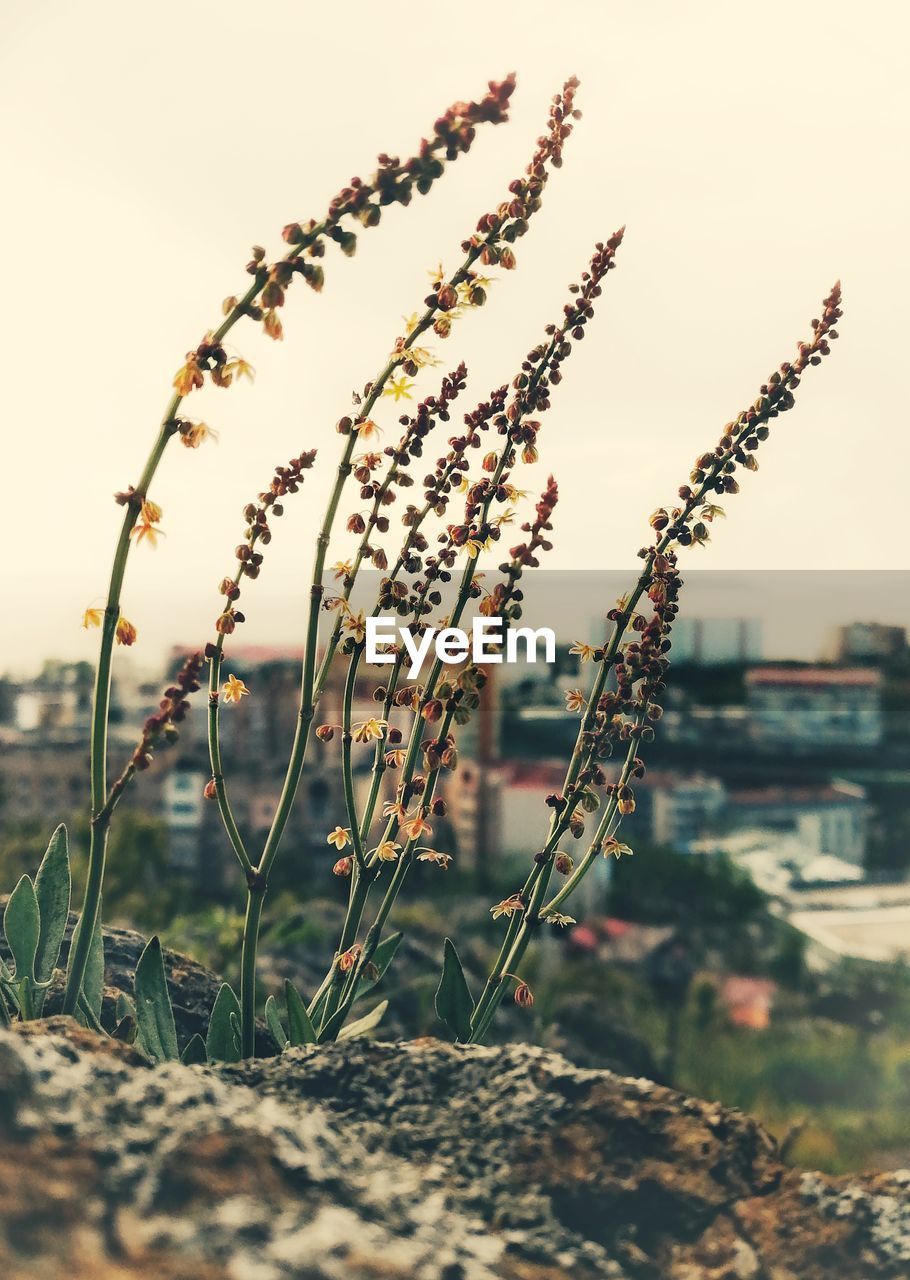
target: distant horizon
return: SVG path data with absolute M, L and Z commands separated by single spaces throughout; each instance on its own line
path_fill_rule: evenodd
M 754 661 L 825 661 L 825 647 L 838 627 L 865 622 L 910 629 L 910 570 L 694 570 L 685 571 L 680 620 L 695 621 L 735 620 L 757 621 L 761 627 L 760 655 Z M 523 624 L 553 626 L 560 645 L 578 640 L 594 643 L 605 612 L 631 580 L 628 571 L 539 569 L 522 580 L 526 595 Z M 288 606 L 267 600 L 250 607 L 250 621 L 233 638 L 233 648 L 282 648 L 302 646 L 303 623 Z M 209 637 L 203 625 L 196 641 L 166 635 L 166 617 L 145 636 L 141 650 L 118 650 L 116 666 L 131 669 L 134 682 L 159 676 L 172 649 L 201 649 Z M 45 661 L 94 662 L 96 633 L 75 627 L 72 642 L 29 663 L 11 661 L 0 668 L 3 679 L 28 680 L 38 675 Z M 371 597 L 371 580 L 379 576 L 372 571 L 363 573 L 355 600 Z M 604 601 L 604 614 L 594 614 L 588 601 L 598 598 Z

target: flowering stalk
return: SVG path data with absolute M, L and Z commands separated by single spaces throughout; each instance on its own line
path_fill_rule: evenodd
M 807 367 L 819 365 L 838 335 L 835 325 L 841 314 L 841 290 L 838 282 L 823 303 L 822 319 L 813 321 L 813 339 L 798 344 L 798 357 L 781 365 L 762 387 L 756 402 L 727 424 L 715 449 L 698 457 L 688 482 L 679 488 L 680 507 L 658 508 L 649 519 L 656 542 L 638 553 L 646 564 L 631 591 L 608 616 L 615 626 L 608 645 L 589 654 L 598 665 L 586 707 L 561 794 L 548 798 L 555 811 L 548 836 L 522 889 L 499 907 L 510 917 L 505 939 L 472 1018 L 471 1043 L 485 1037 L 504 993 L 504 979 L 517 971 L 536 928 L 542 920 L 553 919 L 600 853 L 619 853 L 625 849 L 616 842 L 614 820 L 635 810 L 630 780 L 645 770 L 634 751 L 635 742 L 651 733 L 645 720 L 660 718 L 653 696 L 664 688 L 669 629 L 676 610 L 676 548 L 709 541 L 708 525 L 723 511 L 712 502 L 713 495 L 738 493 L 737 469 L 758 470 L 755 453 L 769 433 L 769 422 L 795 405 L 794 394 Z M 584 833 L 577 806 L 589 796 L 599 804 L 596 790 L 606 782 L 598 760 L 607 756 L 610 740 L 618 735 L 630 745 L 617 783 L 607 788 L 607 804 L 590 846 L 576 869 L 568 858 L 566 885 L 544 906 L 547 888 L 558 857 L 555 844 L 566 830 Z M 656 608 L 649 624 L 634 611 L 645 592 Z M 632 642 L 620 653 L 621 642 L 629 625 L 644 635 L 642 645 Z M 609 671 L 617 673 L 616 691 L 605 691 Z
M 501 521 L 490 521 L 491 505 L 510 496 L 507 475 L 520 450 L 526 462 L 537 458 L 536 441 L 540 425 L 526 415 L 549 408 L 549 384 L 561 378 L 560 366 L 572 350 L 569 334 L 579 341 L 623 237 L 620 230 L 605 245 L 599 244 L 581 286 L 572 286 L 579 299 L 566 304 L 563 326 L 548 326 L 549 342 L 532 350 L 515 381 L 515 398 L 494 420 L 505 441 L 500 453 L 487 455 L 483 468 L 493 474 L 469 487 L 464 523 L 450 526 L 443 551 L 428 562 L 425 578 L 417 587 L 411 606 L 419 623 L 434 603 L 429 588 L 437 577 L 445 580 L 460 548 L 469 551 L 447 627 L 457 627 L 470 596 L 481 594 L 475 578 L 476 558 L 483 547 L 500 536 Z M 408 837 L 389 886 L 362 948 L 358 950 L 339 995 L 343 970 L 337 960 L 322 1010 L 320 1038 L 332 1038 L 339 1030 L 356 997 L 359 982 L 371 961 L 385 924 L 424 834 L 432 833 L 428 820 L 441 767 L 455 767 L 458 756 L 449 732 L 466 692 L 475 701 L 483 673 L 472 672 L 469 683 L 462 677 L 457 688 L 438 688 L 443 663 L 437 656 L 421 694 L 415 697 L 415 717 L 395 804 L 388 807 L 389 820 L 379 847 L 392 843 L 401 827 Z M 339 961 L 348 957 L 370 891 L 362 875 L 353 885 L 339 951 Z M 425 724 L 445 716 L 438 738 L 423 747 L 428 767 L 427 777 L 415 777 Z M 537 550 L 555 498 L 551 492 L 538 509 L 539 528 L 531 540 Z M 515 555 L 533 560 L 534 551 L 527 545 L 512 550 Z M 413 816 L 406 813 L 407 805 L 415 793 L 420 799 Z M 365 815 L 362 829 L 369 831 L 369 815 Z M 348 815 L 353 827 L 357 818 Z
M 125 513 L 117 543 L 103 616 L 94 694 L 91 735 L 91 822 L 87 880 L 81 916 L 82 925 L 70 955 L 63 1009 L 72 1015 L 77 1005 L 101 899 L 110 816 L 105 810 L 107 795 L 107 739 L 113 647 L 121 624 L 121 595 L 132 535 L 171 436 L 178 434 L 192 448 L 209 433 L 204 424 L 188 422 L 177 417 L 186 396 L 204 384 L 206 372 L 217 386 L 227 387 L 237 377 L 253 375 L 245 361 L 229 358 L 222 343 L 242 315 L 261 321 L 268 336 L 281 339 L 282 327 L 278 313 L 294 275 L 299 273 L 317 293 L 323 287 L 323 268 L 314 261 L 324 255 L 326 239 L 336 241 L 347 256 L 356 251 L 356 234 L 344 226 L 346 219 L 357 219 L 365 228 L 378 224 L 383 207 L 396 202 L 407 205 L 415 192 L 426 193 L 443 171 L 445 163 L 470 150 L 477 124 L 505 122 L 515 80 L 511 75 L 500 83 L 490 82 L 488 94 L 479 102 L 457 103 L 436 121 L 430 138 L 422 142 L 418 155 L 402 164 L 395 157 L 379 156 L 379 167 L 370 183 L 356 179 L 336 196 L 322 222 L 291 223 L 282 232 L 291 249 L 281 259 L 268 266 L 264 249 L 256 246 L 247 269 L 253 280 L 242 297 L 225 299 L 223 322 L 192 351 L 174 379 L 174 393 L 167 405 L 156 438 L 136 488 L 125 495 Z
M 256 547 L 268 545 L 272 535 L 269 519 L 283 516 L 283 498 L 297 492 L 303 480 L 303 472 L 310 469 L 315 461 L 316 450 L 302 452 L 285 466 L 277 467 L 268 489 L 259 494 L 258 503 L 249 503 L 244 509 L 246 528 L 244 540 L 235 550 L 237 566 L 233 576 L 223 578 L 219 590 L 225 602 L 215 624 L 216 639 L 206 646 L 205 655 L 209 662 L 208 735 L 211 778 L 205 789 L 206 799 L 216 799 L 229 840 L 246 875 L 252 874 L 253 867 L 232 811 L 222 765 L 219 711 L 222 691 L 227 701 L 236 702 L 249 690 L 233 675 L 221 691 L 220 684 L 225 640 L 246 618 L 235 606 L 241 594 L 241 583 L 244 577 L 259 578 L 264 555 Z
M 301 682 L 300 706 L 293 745 L 279 802 L 258 863 L 247 871 L 248 899 L 241 964 L 241 1039 L 243 1056 L 252 1055 L 255 1038 L 255 972 L 262 904 L 303 769 L 311 725 L 334 650 L 329 649 L 321 667 L 317 667 L 318 620 L 324 597 L 325 561 L 344 485 L 353 468 L 354 444 L 375 429 L 370 415 L 395 370 L 417 363 L 415 342 L 431 325 L 439 336 L 448 336 L 452 316 L 465 305 L 481 305 L 486 295 L 472 267 L 479 260 L 486 265 L 496 263 L 510 270 L 516 263 L 510 244 L 526 231 L 529 217 L 539 208 L 549 164 L 560 164 L 563 143 L 571 131 L 576 80 L 569 80 L 551 106 L 548 132 L 539 142 L 525 177 L 510 184 L 511 199 L 479 220 L 476 232 L 463 245 L 467 258 L 449 280 L 437 279 L 421 318 L 412 323 L 376 379 L 368 385 L 355 420 L 343 417 L 337 429 L 348 437 L 316 545 Z
M 392 373 L 406 358 L 403 353 L 432 325 L 444 290 L 450 287 L 454 290 L 469 279 L 471 268 L 482 249 L 472 247 L 465 261 L 446 285 L 440 285 L 422 316 L 407 334 L 403 347 L 396 349 L 374 381 L 370 383 L 355 422 L 345 416 L 337 427 L 347 438 L 326 512 L 317 539 L 311 585 L 297 725 L 281 794 L 258 864 L 247 874 L 248 898 L 241 957 L 241 1038 L 243 1056 L 252 1056 L 255 1044 L 255 980 L 259 930 L 262 908 L 270 874 L 288 821 L 304 765 L 310 730 L 321 690 L 317 686 L 317 652 L 319 615 L 323 603 L 325 563 L 344 485 L 352 470 L 353 451 L 361 432 L 367 425 L 373 426 L 370 416 Z

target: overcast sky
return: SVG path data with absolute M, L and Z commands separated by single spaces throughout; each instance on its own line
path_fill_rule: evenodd
M 134 551 L 123 599 L 150 662 L 172 641 L 205 641 L 242 526 L 240 510 L 291 453 L 318 446 L 321 465 L 291 504 L 247 599 L 247 642 L 299 638 L 312 545 L 339 443 L 332 428 L 427 292 L 427 268 L 460 261 L 459 242 L 523 169 L 544 123 L 550 94 L 574 71 L 584 114 L 529 234 L 518 246 L 519 269 L 494 285 L 488 304 L 437 347 L 447 370 L 464 356 L 471 370 L 465 409 L 506 378 L 560 307 L 593 242 L 626 222 L 628 235 L 586 339 L 568 365 L 541 437 L 541 461 L 521 478 L 531 488 L 555 471 L 562 495 L 551 567 L 632 568 L 652 508 L 671 501 L 693 460 L 804 335 L 832 281 L 843 278 L 846 314 L 831 359 L 806 379 L 797 410 L 784 418 L 709 549 L 692 555 L 699 568 L 903 567 L 908 427 L 903 373 L 908 283 L 908 20 L 905 6 L 893 3 L 794 5 L 791 0 L 630 4 L 588 2 L 387 6 L 358 0 L 321 11 L 277 0 L 156 0 L 155 5 L 6 0 L 0 13 L 0 142 L 6 172 L 0 218 L 5 304 L 0 320 L 4 371 L 3 486 L 7 557 L 0 669 L 34 666 L 44 654 L 93 657 L 97 638 L 80 630 L 82 608 L 102 601 L 120 514 L 110 495 L 137 479 L 182 356 L 219 319 L 221 298 L 243 289 L 249 246 L 257 241 L 278 252 L 284 222 L 322 214 L 335 191 L 385 150 L 407 155 L 450 101 L 483 93 L 487 79 L 518 71 L 511 124 L 484 130 L 428 197 L 390 213 L 350 262 L 330 250 L 322 296 L 296 285 L 285 309 L 286 341 L 273 345 L 254 324 L 238 325 L 231 338 L 258 371 L 255 387 L 203 390 L 191 408 L 221 432 L 220 444 L 192 452 L 171 446 L 152 494 L 164 509 L 164 545 Z M 439 371 L 428 370 L 417 389 L 429 394 Z

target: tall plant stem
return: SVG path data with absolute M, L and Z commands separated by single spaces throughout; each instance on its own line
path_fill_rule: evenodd
M 131 535 L 141 503 L 156 472 L 173 429 L 170 423 L 180 399 L 173 396 L 133 497 L 126 508 L 115 552 L 102 624 L 102 632 L 95 681 L 90 744 L 91 820 L 88 872 L 81 916 L 82 924 L 69 958 L 63 1012 L 72 1015 L 76 1010 L 97 918 L 103 883 L 110 818 L 110 812 L 105 813 L 107 798 L 107 745 L 110 702 L 112 655 L 120 613 L 120 598 L 130 547 Z
M 121 594 L 131 543 L 131 537 L 143 500 L 147 495 L 170 439 L 177 429 L 175 420 L 183 399 L 178 393 L 169 400 L 155 441 L 139 480 L 126 506 L 114 556 L 104 613 L 95 682 L 91 729 L 90 763 L 92 820 L 86 886 L 80 919 L 84 922 L 69 958 L 63 1012 L 73 1015 L 77 1007 L 102 893 L 110 815 L 102 819 L 107 801 L 107 753 L 112 657 L 121 605 Z M 258 295 L 265 283 L 265 271 L 256 274 L 253 282 L 213 335 L 212 342 L 220 343 Z M 301 247 L 287 257 L 299 255 Z
M 251 875 L 258 888 L 260 877 L 267 891 L 268 882 L 293 805 L 305 761 L 310 731 L 338 638 L 335 630 L 321 666 L 317 665 L 319 617 L 324 597 L 323 579 L 327 554 L 343 488 L 352 468 L 352 458 L 359 436 L 355 429 L 348 436 L 327 508 L 317 539 L 311 584 L 298 720 L 282 791 L 260 860 Z M 406 358 L 406 351 L 432 324 L 437 309 L 435 303 L 430 305 L 404 339 L 403 350 L 393 354 L 372 384 L 358 411 L 360 420 L 368 418 L 392 373 Z M 260 915 L 247 910 L 244 927 L 243 954 L 248 960 L 243 969 L 251 981 L 255 980 Z M 483 244 L 471 248 L 449 282 L 454 287 L 465 281 L 471 268 L 482 252 Z M 241 1002 L 243 1017 L 254 1018 L 255 1001 Z M 253 1030 L 245 1027 L 242 1040 L 245 1045 L 253 1039 Z
M 210 764 L 217 802 L 224 827 L 245 874 L 252 872 L 252 865 L 234 815 L 227 792 L 222 760 L 219 724 L 220 698 L 219 689 L 220 675 L 223 659 L 223 636 L 219 635 L 213 656 L 210 660 L 208 708 L 208 741 Z
M 241 1053 L 244 1058 L 254 1057 L 255 1051 L 255 1012 L 257 957 L 257 946 L 266 886 L 261 878 L 252 873 L 247 875 L 248 889 L 241 958 L 240 1002 L 241 1006 Z

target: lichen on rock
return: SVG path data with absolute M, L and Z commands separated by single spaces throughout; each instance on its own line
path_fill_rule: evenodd
M 749 1117 L 650 1083 L 574 1066 L 561 1056 L 529 1046 L 459 1049 L 431 1040 L 397 1043 L 349 1041 L 235 1066 L 150 1068 L 132 1050 L 95 1036 L 65 1018 L 54 1018 L 0 1036 L 0 1274 L 11 1277 L 226 1277 L 230 1280 L 575 1280 L 825 1280 L 907 1276 L 910 1257 L 910 1173 L 838 1180 L 786 1168 L 769 1136 Z

